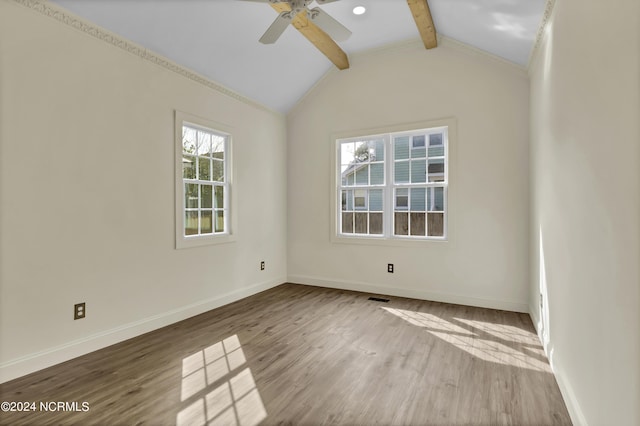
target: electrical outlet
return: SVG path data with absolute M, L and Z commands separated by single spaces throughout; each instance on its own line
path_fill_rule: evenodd
M 260 270 L 265 270 L 265 261 L 261 261 L 260 266 Z
M 84 301 L 83 303 L 79 303 L 74 305 L 74 320 L 82 319 L 85 318 L 86 314 L 86 305 Z
M 394 264 L 390 263 L 389 262 L 387 269 L 388 273 L 394 273 Z

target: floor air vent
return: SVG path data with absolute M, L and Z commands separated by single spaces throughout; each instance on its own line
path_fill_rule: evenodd
M 389 299 L 380 298 L 376 297 L 369 297 L 368 300 L 380 302 L 384 302 L 385 303 L 389 302 Z

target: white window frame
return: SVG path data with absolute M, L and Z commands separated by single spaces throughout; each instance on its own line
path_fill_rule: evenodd
M 456 122 L 455 118 L 447 118 L 373 129 L 359 130 L 331 135 L 331 157 L 332 175 L 330 193 L 331 207 L 331 230 L 330 238 L 333 243 L 380 245 L 413 246 L 424 244 L 451 242 L 453 234 L 452 217 L 452 208 L 454 204 L 451 190 L 455 168 Z M 352 140 L 365 140 L 374 138 L 384 138 L 385 144 L 385 163 L 384 204 L 383 209 L 384 215 L 382 235 L 361 234 L 341 234 L 341 203 L 340 142 Z M 412 135 L 423 130 L 426 134 L 425 149 L 429 147 L 428 133 L 443 131 L 444 135 L 443 143 L 445 151 L 445 182 L 428 182 L 417 184 L 394 184 L 393 180 L 395 163 L 393 155 L 393 144 L 390 138 L 404 135 Z M 443 236 L 428 236 L 394 235 L 394 213 L 395 203 L 394 194 L 396 188 L 410 187 L 429 187 L 444 186 L 443 202 L 444 206 L 444 223 Z M 413 150 L 413 140 L 408 149 Z M 427 174 L 428 172 L 428 156 L 427 158 Z M 428 226 L 425 217 L 425 227 Z
M 236 208 L 234 202 L 235 198 L 232 193 L 232 187 L 234 179 L 232 161 L 232 130 L 229 126 L 179 111 L 175 111 L 175 222 L 175 244 L 177 249 L 219 244 L 235 241 L 235 234 L 232 227 L 236 224 L 235 217 Z M 212 183 L 212 181 L 201 181 L 183 178 L 183 143 L 182 138 L 184 126 L 195 128 L 225 137 L 224 160 L 224 178 L 222 183 L 211 184 L 214 186 L 224 186 L 224 232 L 207 234 L 185 235 L 185 183 L 206 184 Z M 215 218 L 215 209 L 213 213 Z

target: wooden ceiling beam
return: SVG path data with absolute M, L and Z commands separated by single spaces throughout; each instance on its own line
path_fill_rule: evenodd
M 306 11 L 302 11 L 292 19 L 292 25 L 299 31 L 340 70 L 349 69 L 349 61 L 345 52 L 338 46 L 336 42 L 323 31 L 307 19 Z M 279 13 L 292 10 L 288 3 L 271 3 L 270 5 Z
M 437 39 L 435 27 L 427 0 L 406 0 L 411 11 L 426 49 L 429 49 L 437 47 Z

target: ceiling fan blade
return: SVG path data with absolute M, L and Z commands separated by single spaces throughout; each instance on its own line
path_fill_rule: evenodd
M 310 9 L 308 15 L 309 19 L 332 38 L 337 41 L 343 41 L 349 38 L 352 33 L 343 25 L 321 9 L 316 7 L 317 8 Z
M 273 44 L 282 34 L 291 22 L 291 13 L 287 12 L 282 12 L 276 19 L 262 36 L 259 41 L 264 44 Z
M 437 39 L 436 30 L 427 0 L 406 0 L 411 11 L 423 42 L 425 48 L 429 49 L 437 47 Z
M 303 11 L 292 17 L 292 25 L 334 64 L 337 68 L 341 70 L 349 68 L 349 61 L 345 52 L 323 31 L 308 19 L 306 11 Z M 290 4 L 282 3 L 272 3 L 271 7 L 278 12 L 291 11 Z

